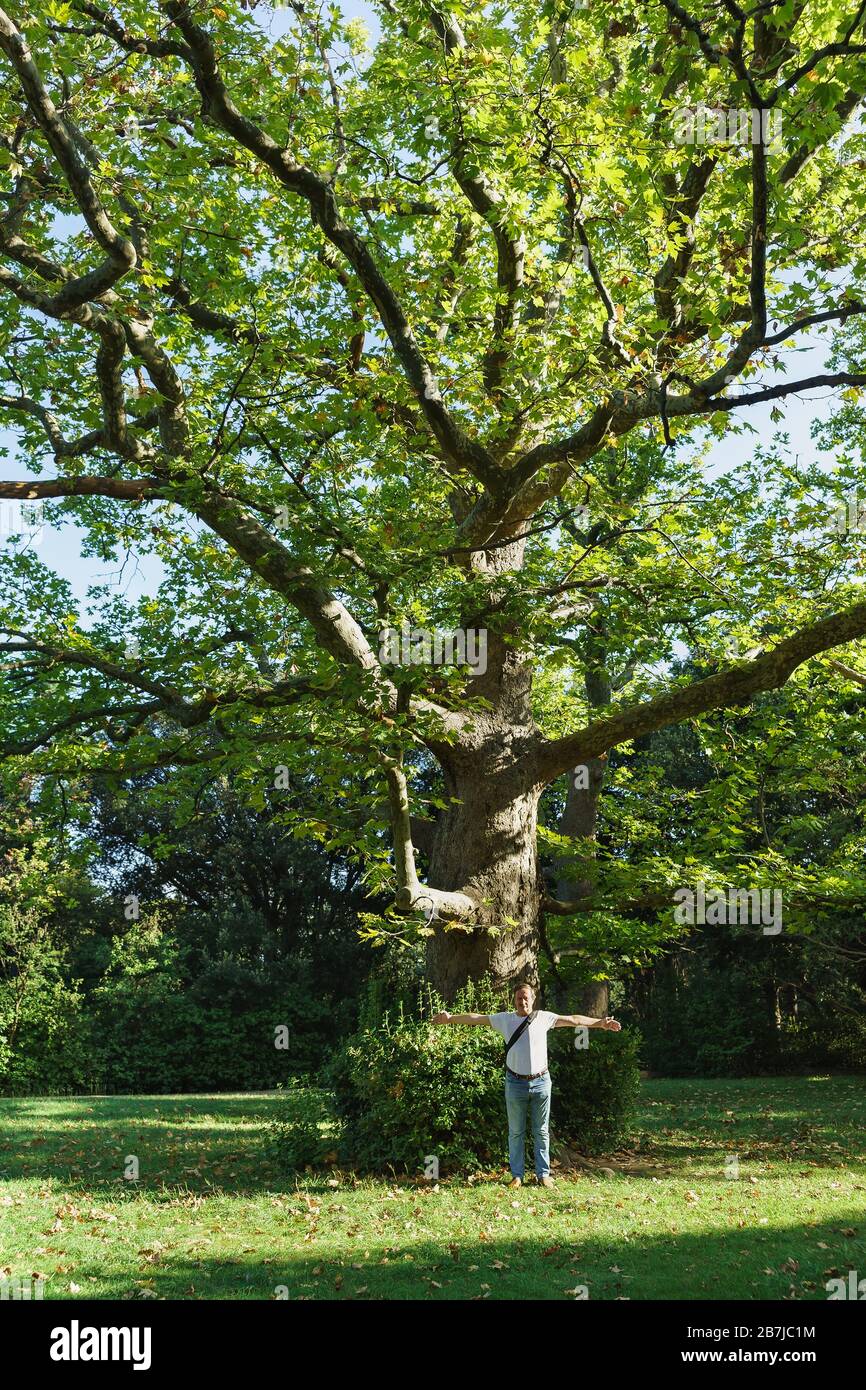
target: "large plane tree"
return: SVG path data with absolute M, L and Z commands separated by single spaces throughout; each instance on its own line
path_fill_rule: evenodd
M 428 975 L 449 997 L 467 978 L 533 975 L 545 915 L 579 918 L 595 891 L 576 847 L 592 843 L 611 749 L 807 679 L 821 653 L 850 644 L 819 678 L 856 681 L 866 623 L 858 525 L 834 522 L 834 510 L 856 484 L 860 421 L 866 144 L 857 118 L 866 89 L 866 4 L 833 0 L 535 1 L 437 6 L 424 0 L 373 0 L 377 31 L 371 47 L 358 19 L 306 1 L 276 12 L 235 2 L 41 0 L 0 10 L 0 419 L 15 441 L 0 499 L 41 503 L 52 526 L 40 546 L 5 547 L 0 608 L 2 755 L 29 787 L 162 766 L 229 776 L 254 802 L 278 794 L 282 768 L 314 768 L 333 798 L 294 830 L 330 836 L 372 856 L 371 887 L 409 921 L 427 922 Z M 127 565 L 156 556 L 163 574 L 148 598 L 130 604 L 106 587 L 80 612 L 50 563 L 52 538 L 74 521 L 92 558 Z M 819 388 L 838 402 L 828 453 L 748 428 Z M 486 645 L 473 667 L 395 660 L 387 630 L 473 634 Z M 541 793 L 568 773 L 557 883 L 539 871 L 537 820 Z

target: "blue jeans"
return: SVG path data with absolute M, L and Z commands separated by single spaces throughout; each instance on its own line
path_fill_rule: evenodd
M 527 1114 L 529 1109 L 534 1145 L 535 1174 L 540 1178 L 550 1174 L 549 1140 L 549 1120 L 551 1096 L 551 1081 L 549 1073 L 531 1081 L 518 1079 L 506 1073 L 505 1080 L 505 1095 L 509 1129 L 509 1165 L 513 1177 L 523 1179 L 525 1171 L 525 1141 Z

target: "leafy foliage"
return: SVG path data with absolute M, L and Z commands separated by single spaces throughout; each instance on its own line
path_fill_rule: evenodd
M 642 1033 L 641 1061 L 656 1074 L 674 1076 L 732 1076 L 827 1069 L 858 1072 L 866 1071 L 866 1014 L 863 1007 L 863 992 L 843 962 L 841 967 L 825 952 L 811 952 L 808 941 L 780 943 L 746 938 L 727 927 L 701 930 L 686 951 L 679 951 L 627 986 L 623 1018 L 634 1021 Z M 855 924 L 840 928 L 840 937 L 856 934 Z
M 90 996 L 89 1007 L 95 1026 L 94 1063 L 108 1088 L 127 1092 L 270 1089 L 293 1074 L 314 1069 L 335 1033 L 330 1000 L 310 991 L 304 967 L 254 971 L 242 962 L 229 960 L 193 975 L 176 941 L 153 927 L 118 938 L 108 971 Z M 287 1048 L 276 1047 L 278 1028 L 287 1028 Z
M 352 868 L 314 846 L 288 838 L 265 815 L 241 810 L 227 789 L 213 789 L 201 797 L 195 825 L 178 828 L 182 807 L 165 796 L 156 788 L 133 787 L 111 796 L 104 786 L 89 805 L 88 835 L 58 857 L 51 852 L 52 797 L 35 801 L 14 820 L 18 846 L 7 850 L 7 872 L 0 875 L 0 1089 L 16 1093 L 91 1089 L 113 1092 L 268 1089 L 318 1067 L 335 1040 L 352 1026 L 360 977 L 351 892 Z M 130 901 L 139 915 L 126 919 Z M 8 845 L 15 837 L 4 825 Z
M 45 924 L 38 921 L 32 912 L 0 905 L 0 1094 L 20 1095 L 82 1089 L 94 1075 L 92 1026 L 78 982 L 69 979 L 63 957 L 48 941 Z
M 421 1175 L 432 1158 L 442 1173 L 500 1166 L 507 1147 L 501 1037 L 486 1027 L 432 1026 L 429 1012 L 441 1006 L 429 989 L 415 1008 L 381 1012 L 371 991 L 359 1030 L 336 1049 L 321 1078 L 333 1095 L 333 1115 L 339 1123 L 336 1157 L 342 1165 L 361 1170 L 395 1171 Z M 576 1053 L 571 1032 L 559 1029 L 548 1034 L 554 1094 L 551 1127 L 553 1145 L 568 1143 L 589 1154 L 614 1149 L 627 1135 L 637 1091 L 636 1039 L 622 1035 L 590 1033 L 590 1048 Z M 277 1128 L 275 1142 L 286 1161 L 322 1155 L 323 1141 L 314 1137 L 322 1112 L 307 1110 L 297 1119 L 292 1108 Z M 467 989 L 460 998 L 457 1012 L 494 1012 L 509 1006 L 484 985 Z M 329 1145 L 335 1136 L 333 1126 L 326 1135 Z
M 773 655 L 794 634 L 810 633 L 793 666 L 866 632 L 860 538 L 832 530 L 831 515 L 857 479 L 862 438 L 863 248 L 849 226 L 865 206 L 863 124 L 851 118 L 863 93 L 862 19 L 838 0 L 707 6 L 689 23 L 676 3 L 573 6 L 376 4 L 373 44 L 339 8 L 295 11 L 271 31 L 237 0 L 167 9 L 151 0 L 123 0 L 109 14 L 71 2 L 20 9 L 34 65 L 26 70 L 12 19 L 3 34 L 1 103 L 0 184 L 10 208 L 0 315 L 4 420 L 15 427 L 24 478 L 0 484 L 0 496 L 44 496 L 50 525 L 79 524 L 87 556 L 108 563 L 132 551 L 160 576 L 139 599 L 97 585 L 84 608 L 45 556 L 24 542 L 2 551 L 0 747 L 19 773 L 81 788 L 92 775 L 199 765 L 226 777 L 254 811 L 270 807 L 278 767 L 319 778 L 320 804 L 284 807 L 287 830 L 361 859 L 378 889 L 400 876 L 383 843 L 382 762 L 407 755 L 411 810 L 451 812 L 447 749 L 471 746 L 474 717 L 491 711 L 491 744 L 540 754 L 539 786 L 566 773 L 586 722 L 626 707 L 609 746 L 627 746 L 649 718 L 656 728 L 743 701 L 791 675 Z M 376 652 L 384 623 L 447 627 L 483 620 L 521 695 L 519 726 L 534 737 L 513 739 L 514 691 L 455 670 L 389 669 Z M 758 446 L 748 407 L 768 404 L 780 426 L 799 379 L 797 352 L 836 330 L 831 362 L 804 381 L 840 389 L 813 458 L 784 429 Z M 675 134 L 683 110 L 756 107 L 781 120 L 781 147 L 692 146 Z M 834 705 L 840 672 L 794 677 L 799 700 Z M 599 664 L 611 674 L 616 699 L 591 706 L 584 679 Z M 659 942 L 644 922 L 637 952 L 616 941 L 622 962 L 649 958 Z M 621 929 L 611 911 L 594 923 L 598 937 Z M 723 860 L 737 834 L 729 827 L 715 844 Z M 696 710 L 698 676 L 717 681 Z M 69 797 L 79 831 L 88 812 Z

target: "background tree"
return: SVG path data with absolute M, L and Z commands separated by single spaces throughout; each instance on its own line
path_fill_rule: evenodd
M 154 553 L 166 568 L 159 592 L 132 611 L 104 594 L 78 615 L 66 589 L 28 550 L 4 557 L 2 751 L 43 778 L 206 764 L 259 801 L 287 767 L 314 766 L 339 791 L 336 830 L 370 853 L 374 889 L 392 872 L 398 910 L 428 917 L 428 973 L 448 997 L 469 977 L 534 974 L 542 914 L 585 910 L 591 881 L 574 863 L 573 839 L 592 840 L 610 750 L 781 686 L 818 654 L 866 636 L 857 533 L 833 533 L 830 517 L 856 467 L 852 454 L 825 468 L 747 451 L 733 476 L 703 467 L 709 441 L 742 434 L 749 409 L 820 385 L 838 390 L 851 434 L 858 438 L 862 313 L 863 140 L 854 118 L 866 88 L 865 7 L 812 0 L 617 7 L 521 4 L 438 9 L 422 0 L 385 0 L 376 50 L 366 54 L 358 22 L 297 5 L 289 32 L 274 43 L 239 5 L 68 2 L 0 12 L 3 213 L 0 230 L 4 415 L 17 431 L 23 476 L 0 485 L 0 498 L 47 500 L 49 519 L 73 518 L 87 529 L 89 554 Z M 482 629 L 488 641 L 484 673 L 386 662 L 380 633 L 405 621 L 416 627 Z M 550 894 L 539 871 L 536 818 L 542 790 L 579 765 L 591 771 L 565 804 L 558 891 Z M 684 144 L 687 108 L 746 113 L 755 140 Z M 800 375 L 790 348 L 826 326 L 838 331 L 828 368 Z M 710 675 L 671 674 L 678 644 L 715 647 Z M 387 871 L 381 843 L 383 786 L 387 786 L 393 853 Z M 440 785 L 420 806 L 412 777 L 434 771 Z
M 357 864 L 288 828 L 280 793 L 261 812 L 240 801 L 222 778 L 203 779 L 198 769 L 152 772 L 113 788 L 103 777 L 94 791 L 55 777 L 30 790 L 14 835 L 5 828 L 13 802 L 10 788 L 0 818 L 0 1090 L 11 1093 L 89 1088 L 102 1092 L 268 1088 L 317 1070 L 337 1040 L 351 1030 L 369 967 L 369 951 L 359 939 L 357 909 L 365 905 Z M 320 803 L 322 792 L 308 782 L 292 786 L 293 809 Z

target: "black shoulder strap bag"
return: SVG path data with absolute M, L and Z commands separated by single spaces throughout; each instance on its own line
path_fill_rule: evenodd
M 505 1047 L 504 1061 L 507 1067 L 508 1056 L 511 1049 L 519 1040 L 537 1015 L 537 1011 L 533 1010 L 522 1022 L 507 1041 Z

